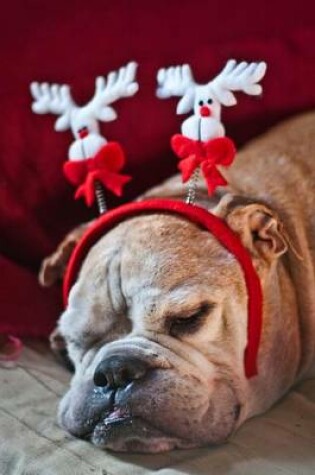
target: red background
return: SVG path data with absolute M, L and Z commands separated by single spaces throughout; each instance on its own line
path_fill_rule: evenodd
M 125 171 L 134 175 L 134 180 L 126 189 L 126 200 L 176 171 L 176 161 L 169 149 L 169 137 L 178 130 L 182 119 L 175 115 L 175 100 L 158 101 L 154 96 L 156 71 L 160 66 L 190 62 L 197 82 L 207 81 L 219 71 L 228 58 L 267 61 L 269 68 L 264 84 L 263 100 L 241 97 L 238 106 L 223 111 L 228 133 L 239 145 L 281 119 L 315 106 L 315 24 L 313 0 L 294 2 L 279 0 L 270 1 L 187 0 L 160 0 L 156 2 L 145 0 L 71 0 L 63 1 L 31 0 L 11 1 L 1 5 L 1 56 L 0 99 L 2 123 L 0 130 L 0 332 L 11 332 L 18 335 L 46 336 L 53 326 L 61 307 L 61 288 L 47 290 L 38 288 L 36 276 L 41 259 L 53 250 L 65 232 L 76 224 L 91 218 L 96 212 L 72 200 L 73 191 L 63 178 L 61 168 L 71 141 L 71 132 L 57 133 L 53 130 L 54 117 L 38 116 L 30 112 L 29 83 L 34 80 L 71 84 L 74 97 L 80 104 L 89 99 L 93 91 L 95 76 L 106 73 L 133 59 L 140 63 L 138 75 L 140 90 L 136 97 L 117 103 L 119 120 L 101 127 L 106 138 L 120 141 L 128 154 L 128 165 Z M 113 198 L 111 204 L 120 202 Z

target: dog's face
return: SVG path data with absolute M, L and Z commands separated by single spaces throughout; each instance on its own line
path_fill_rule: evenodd
M 229 253 L 206 231 L 176 216 L 155 214 L 133 218 L 119 225 L 102 238 L 89 252 L 76 283 L 71 290 L 68 307 L 61 317 L 59 327 L 66 341 L 70 357 L 76 369 L 70 389 L 60 404 L 59 419 L 62 425 L 73 434 L 90 440 L 99 447 L 122 451 L 159 452 L 177 447 L 186 448 L 224 441 L 252 411 L 249 382 L 244 375 L 244 351 L 247 341 L 247 290 L 241 269 L 235 258 Z M 260 227 L 265 233 L 264 254 L 269 249 L 274 258 L 284 252 L 285 246 L 277 230 L 270 227 L 266 236 L 266 220 L 260 220 Z M 258 259 L 256 263 L 264 285 L 272 271 L 274 259 Z M 274 248 L 278 239 L 278 250 Z

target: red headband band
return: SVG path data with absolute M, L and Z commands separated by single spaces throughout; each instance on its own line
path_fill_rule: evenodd
M 260 280 L 253 266 L 250 254 L 245 248 L 238 237 L 227 225 L 224 221 L 201 207 L 184 203 L 180 201 L 154 199 L 150 200 L 123 205 L 99 217 L 84 235 L 72 253 L 65 275 L 63 287 L 64 304 L 67 305 L 69 292 L 79 273 L 82 264 L 90 249 L 105 233 L 124 220 L 140 214 L 155 212 L 167 212 L 179 215 L 197 224 L 214 235 L 217 239 L 237 260 L 243 272 L 248 294 L 248 310 L 247 343 L 244 355 L 245 376 L 249 378 L 257 374 L 257 359 L 262 327 L 262 292 Z

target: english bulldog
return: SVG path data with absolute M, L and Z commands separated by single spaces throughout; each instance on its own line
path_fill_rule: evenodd
M 263 328 L 258 357 L 258 374 L 250 379 L 245 377 L 243 358 L 246 343 L 247 313 L 247 295 L 244 276 L 236 259 L 208 232 L 181 217 L 165 213 L 150 213 L 128 219 L 101 237 L 88 253 L 70 293 L 68 304 L 51 339 L 53 348 L 62 349 L 64 342 L 75 371 L 70 387 L 60 403 L 59 422 L 72 435 L 89 440 L 98 447 L 118 451 L 156 452 L 221 443 L 231 436 L 244 421 L 267 410 L 298 381 L 314 376 L 315 344 L 315 113 L 309 113 L 290 120 L 250 143 L 239 154 L 229 171 L 222 170 L 230 185 L 209 198 L 202 182 L 198 183 L 197 203 L 223 219 L 238 236 L 250 254 L 263 289 Z M 72 249 L 86 228 L 88 223 L 70 233 L 52 256 L 46 258 L 39 273 L 42 285 L 50 285 L 62 276 Z M 183 200 L 186 193 L 178 175 L 139 198 L 166 197 Z

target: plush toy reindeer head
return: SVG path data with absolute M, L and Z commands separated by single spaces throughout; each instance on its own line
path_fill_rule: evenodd
M 85 105 L 81 107 L 75 104 L 71 96 L 69 85 L 62 85 L 33 82 L 31 85 L 31 93 L 34 99 L 32 106 L 33 112 L 40 114 L 50 113 L 61 116 L 56 121 L 54 130 L 63 131 L 70 127 L 76 140 L 71 145 L 69 151 L 69 160 L 81 160 L 95 155 L 99 148 L 107 142 L 105 138 L 100 135 L 99 125 L 98 121 L 111 121 L 116 119 L 117 115 L 115 111 L 110 105 L 121 98 L 133 96 L 138 91 L 138 84 L 135 79 L 137 64 L 134 62 L 129 62 L 126 66 L 121 68 L 116 72 L 110 72 L 106 79 L 103 77 L 97 77 L 95 87 L 95 92 L 93 98 Z
M 191 69 L 189 65 L 178 66 L 165 69 L 160 69 L 157 76 L 158 85 L 157 94 L 159 98 L 167 98 L 173 96 L 177 96 L 182 97 L 177 106 L 177 114 L 185 114 L 193 110 L 194 114 L 183 122 L 182 127 L 182 134 L 187 137 L 196 140 L 206 141 L 218 137 L 224 136 L 225 131 L 220 119 L 221 113 L 221 106 L 232 106 L 237 103 L 236 98 L 233 92 L 240 91 L 250 95 L 259 95 L 262 91 L 262 87 L 257 83 L 264 77 L 266 70 L 266 62 L 252 63 L 243 62 L 238 63 L 234 60 L 229 60 L 221 73 L 209 82 L 203 85 L 197 84 L 194 80 Z

